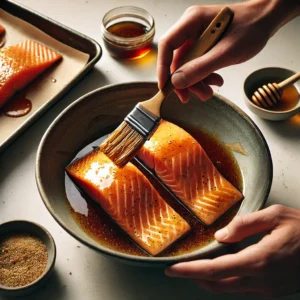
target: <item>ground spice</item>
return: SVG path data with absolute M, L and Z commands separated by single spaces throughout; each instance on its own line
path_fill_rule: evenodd
M 48 256 L 46 245 L 38 238 L 28 234 L 11 234 L 13 235 L 6 236 L 0 240 L 0 284 L 10 287 L 20 287 L 31 283 L 41 276 L 45 270 L 47 264 Z

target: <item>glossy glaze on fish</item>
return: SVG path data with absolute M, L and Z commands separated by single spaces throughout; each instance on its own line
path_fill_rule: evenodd
M 188 223 L 169 206 L 161 197 L 148 180 L 137 167 L 130 163 L 121 169 L 115 166 L 112 161 L 99 150 L 95 150 L 86 156 L 69 165 L 66 170 L 69 175 L 79 187 L 89 195 L 93 200 L 97 201 L 116 223 L 142 248 L 152 255 L 156 255 L 165 249 L 171 244 L 191 229 Z
M 243 198 L 243 195 L 229 182 L 220 174 L 198 142 L 189 134 L 186 131 L 172 123 L 163 120 L 154 134 L 149 141 L 144 144 L 143 148 L 139 151 L 138 156 L 150 169 L 154 170 L 157 175 L 182 202 L 205 224 L 211 224 L 234 204 Z
M 50 49 L 43 45 L 31 40 L 27 40 L 18 44 L 1 49 L 0 50 L 0 107 L 4 105 L 16 92 L 22 89 L 26 86 L 43 72 L 56 62 L 62 58 L 60 54 Z
M 0 37 L 5 33 L 5 29 L 0 23 Z

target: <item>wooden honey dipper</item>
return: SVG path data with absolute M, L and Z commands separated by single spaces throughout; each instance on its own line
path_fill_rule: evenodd
M 271 108 L 271 107 L 279 102 L 281 98 L 283 89 L 292 84 L 300 79 L 300 72 L 299 72 L 279 83 L 268 83 L 268 84 L 261 87 L 256 91 L 254 93 L 251 98 L 253 103 L 260 107 L 265 108 Z

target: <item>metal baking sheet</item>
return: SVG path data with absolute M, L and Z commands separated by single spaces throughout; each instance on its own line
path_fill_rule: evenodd
M 92 69 L 97 62 L 101 58 L 102 52 L 101 46 L 94 40 L 43 15 L 16 2 L 9 0 L 0 1 L 0 8 L 12 15 L 36 27 L 53 38 L 66 45 L 89 55 L 89 58 L 86 64 L 75 77 L 73 77 L 63 89 L 63 90 L 52 97 L 46 104 L 39 108 L 25 120 L 22 125 L 12 131 L 4 140 L 0 140 L 0 152 L 3 150 L 16 138 L 30 125 L 48 109 L 86 74 L 90 70 Z

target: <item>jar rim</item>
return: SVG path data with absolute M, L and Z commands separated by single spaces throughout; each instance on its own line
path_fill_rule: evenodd
M 143 42 L 147 42 L 148 40 L 154 36 L 155 30 L 155 23 L 154 19 L 149 12 L 142 8 L 134 6 L 121 6 L 110 10 L 104 15 L 102 20 L 101 29 L 102 37 L 106 40 L 113 42 L 122 44 L 127 45 L 130 43 L 139 42 L 139 43 Z M 106 28 L 106 24 L 111 21 L 115 20 L 122 17 L 134 17 L 138 19 L 142 19 L 148 23 L 150 27 L 148 32 L 139 36 L 135 37 L 121 37 L 113 34 L 109 32 Z

